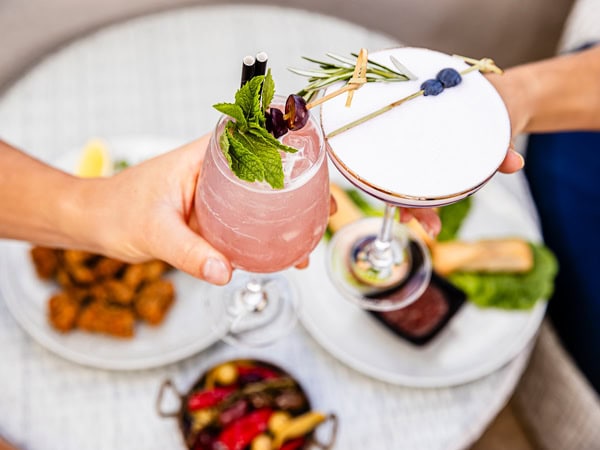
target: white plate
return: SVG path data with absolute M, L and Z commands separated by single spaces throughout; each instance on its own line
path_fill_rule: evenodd
M 522 351 L 536 333 L 545 313 L 546 301 L 539 301 L 531 311 L 506 311 L 494 309 L 481 309 L 467 302 L 452 319 L 445 329 L 427 345 L 422 347 L 415 346 L 397 336 L 369 314 L 342 297 L 328 278 L 325 263 L 326 244 L 321 244 L 311 257 L 311 264 L 307 270 L 291 272 L 302 294 L 301 322 L 319 343 L 335 357 L 349 366 L 369 376 L 395 384 L 419 387 L 442 387 L 465 383 L 486 375 L 501 367 Z M 496 177 L 474 197 L 472 209 L 461 230 L 462 238 L 521 236 L 529 240 L 540 241 L 540 236 L 534 217 L 518 202 L 516 197 L 500 184 Z M 334 171 L 331 175 L 339 181 Z
M 125 340 L 77 331 L 66 334 L 57 333 L 48 323 L 46 318 L 47 302 L 50 295 L 59 289 L 54 283 L 41 281 L 36 275 L 29 254 L 30 244 L 11 241 L 0 241 L 0 292 L 12 314 L 25 331 L 44 347 L 71 361 L 92 367 L 115 370 L 135 370 L 161 366 L 181 360 L 203 350 L 217 341 L 225 334 L 225 322 L 221 328 L 216 328 L 214 318 L 222 314 L 222 302 L 218 298 L 208 303 L 200 297 L 204 282 L 176 270 L 167 276 L 174 282 L 177 297 L 164 322 L 158 328 L 138 323 L 134 338 Z M 162 138 L 135 138 L 131 139 L 117 139 L 109 141 L 110 154 L 116 159 L 123 158 L 133 164 L 167 150 L 174 148 L 182 143 Z M 56 166 L 71 172 L 76 167 L 79 151 L 74 151 L 57 160 Z

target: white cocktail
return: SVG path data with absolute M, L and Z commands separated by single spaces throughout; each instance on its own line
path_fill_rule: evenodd
M 343 175 L 358 188 L 387 204 L 383 225 L 376 219 L 367 219 L 348 226 L 337 232 L 330 245 L 330 269 L 337 286 L 351 299 L 368 309 L 389 310 L 405 306 L 418 298 L 429 282 L 430 265 L 428 252 L 424 245 L 404 227 L 394 222 L 395 207 L 417 208 L 442 206 L 459 200 L 477 191 L 492 177 L 505 157 L 510 141 L 510 126 L 508 114 L 500 96 L 480 72 L 460 58 L 421 48 L 396 48 L 370 54 L 369 59 L 389 65 L 391 56 L 396 58 L 415 75 L 417 79 L 396 83 L 367 83 L 355 93 L 351 107 L 346 107 L 344 96 L 326 101 L 321 108 L 321 123 L 328 141 L 330 158 Z M 448 68 L 463 73 L 461 82 L 434 94 L 424 96 L 420 86 L 427 80 L 435 80 L 441 70 Z

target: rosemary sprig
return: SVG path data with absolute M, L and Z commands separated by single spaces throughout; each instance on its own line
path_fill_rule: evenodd
M 308 103 L 317 95 L 319 91 L 331 85 L 341 81 L 347 81 L 352 78 L 358 55 L 353 52 L 351 58 L 331 53 L 325 54 L 333 61 L 323 61 L 307 57 L 303 57 L 303 59 L 320 67 L 310 70 L 294 68 L 288 68 L 291 72 L 308 78 L 309 83 L 305 88 L 298 92 Z M 395 59 L 391 59 L 395 69 L 373 61 L 368 58 L 366 76 L 367 82 L 386 82 L 405 81 L 415 79 L 414 75 Z

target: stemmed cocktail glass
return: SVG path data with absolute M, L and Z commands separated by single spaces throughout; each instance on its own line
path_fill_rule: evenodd
M 297 321 L 298 297 L 293 286 L 284 275 L 275 273 L 291 267 L 303 261 L 316 246 L 325 232 L 330 207 L 328 170 L 324 139 L 318 122 L 312 115 L 304 127 L 296 131 L 290 131 L 281 138 L 283 143 L 299 151 L 282 155 L 285 178 L 284 189 L 274 189 L 266 183 L 249 183 L 238 178 L 231 170 L 220 146 L 220 137 L 230 117 L 223 116 L 219 121 L 210 141 L 197 187 L 195 207 L 201 233 L 212 245 L 229 258 L 236 270 L 232 282 L 224 287 L 208 286 L 204 295 L 221 297 L 226 310 L 229 331 L 224 340 L 230 343 L 245 346 L 260 346 L 272 343 L 290 331 Z M 272 106 L 283 110 L 284 98 L 275 96 Z M 216 317 L 215 321 L 222 321 L 224 317 Z
M 505 156 L 510 140 L 510 125 L 506 109 L 498 93 L 479 71 L 498 68 L 488 59 L 478 61 L 455 57 L 430 50 L 415 48 L 396 48 L 373 53 L 369 57 L 381 64 L 389 63 L 390 58 L 401 61 L 417 78 L 399 83 L 366 83 L 355 95 L 350 109 L 341 97 L 328 101 L 321 106 L 321 121 L 328 144 L 328 152 L 333 163 L 349 182 L 362 191 L 386 204 L 384 218 L 368 218 L 347 225 L 336 232 L 330 243 L 327 263 L 330 275 L 335 285 L 346 297 L 365 309 L 387 311 L 402 308 L 417 300 L 428 285 L 432 268 L 428 249 L 418 235 L 395 219 L 397 207 L 413 208 L 436 207 L 453 203 L 477 191 L 494 175 Z M 449 80 L 442 74 L 444 69 L 454 77 L 447 85 L 441 83 Z

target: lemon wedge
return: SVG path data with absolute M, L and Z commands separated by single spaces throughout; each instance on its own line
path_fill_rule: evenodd
M 108 176 L 112 174 L 112 163 L 110 154 L 104 142 L 98 139 L 91 139 L 84 147 L 79 163 L 74 174 L 80 177 L 88 178 Z

